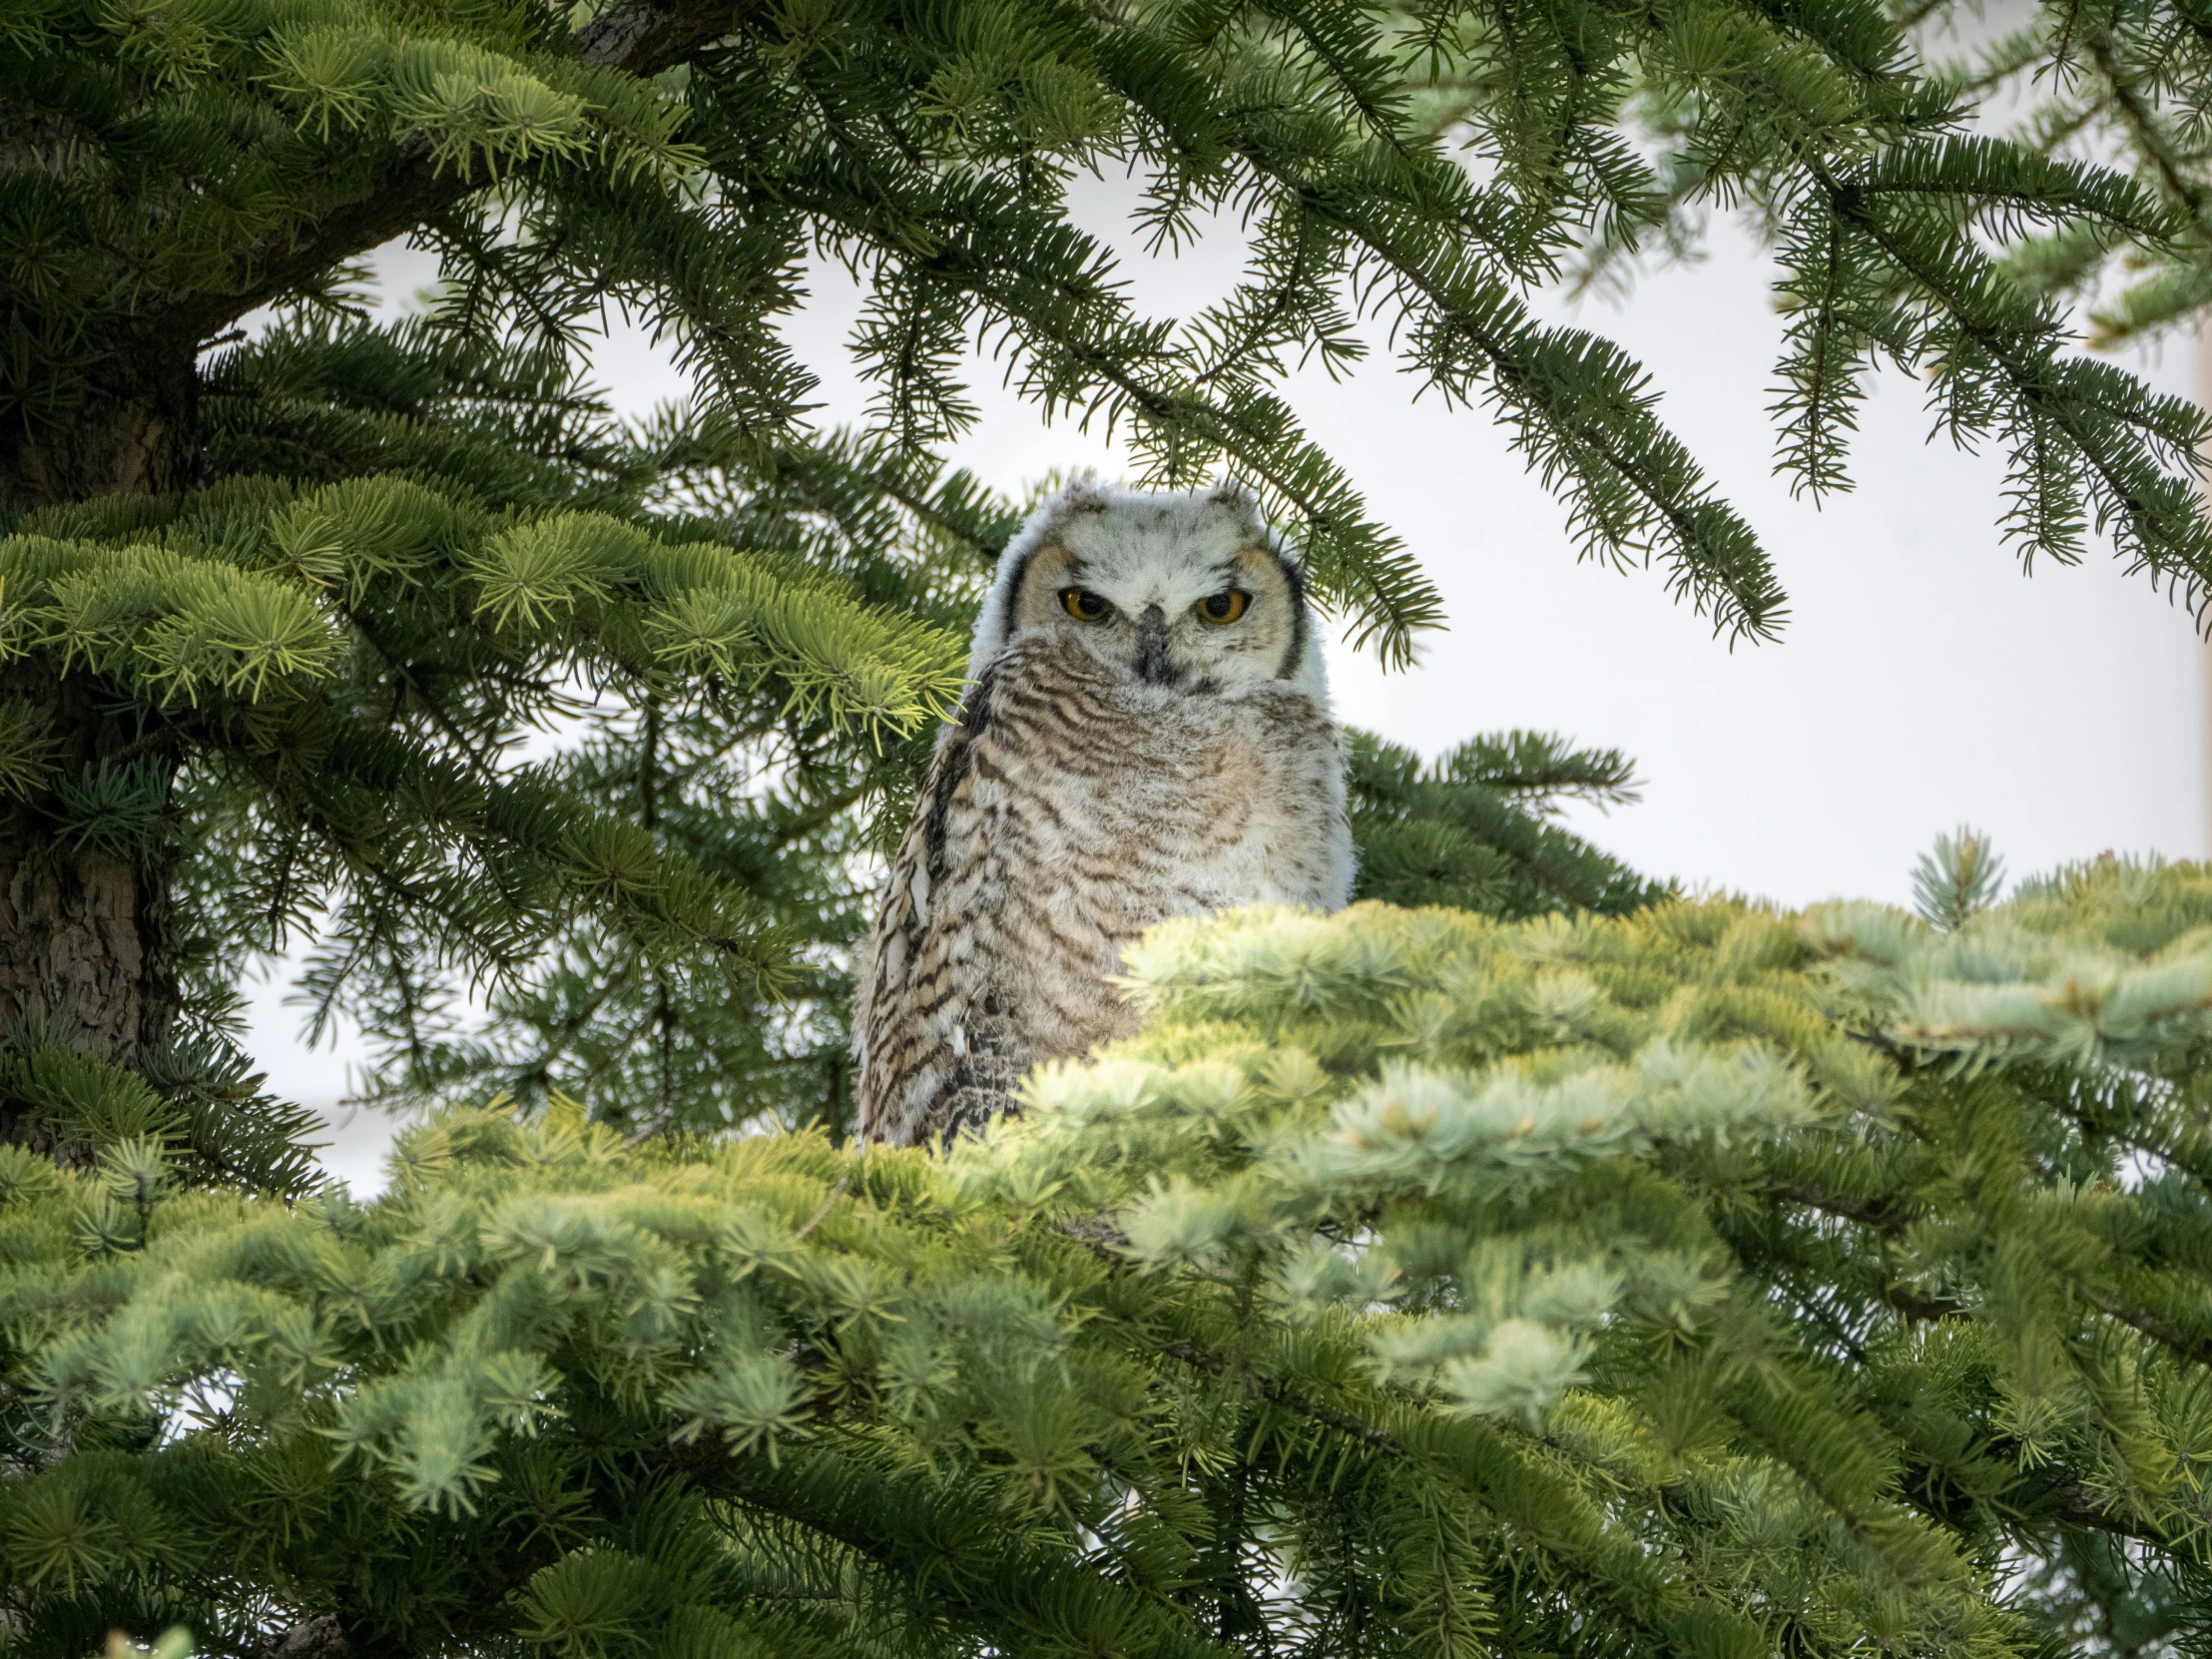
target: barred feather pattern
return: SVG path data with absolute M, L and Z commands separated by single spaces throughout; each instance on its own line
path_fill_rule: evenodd
M 940 746 L 898 853 L 864 957 L 858 1000 L 859 1121 L 862 1138 L 903 1146 L 940 1139 L 1008 1110 L 1021 1075 L 1039 1060 L 1074 1056 L 1135 1031 L 1135 1012 L 1111 985 L 1125 946 L 1161 919 L 1258 902 L 1341 908 L 1354 876 L 1339 740 L 1322 702 L 1285 678 L 1223 691 L 1148 684 L 1063 638 L 1018 638 L 978 679 Z

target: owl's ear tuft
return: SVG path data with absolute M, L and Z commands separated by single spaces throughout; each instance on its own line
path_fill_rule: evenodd
M 1106 512 L 1111 504 L 1107 492 L 1092 475 L 1083 474 L 1068 482 L 1052 503 L 1052 517 L 1055 521 L 1079 514 L 1098 514 Z
M 1242 538 L 1249 543 L 1276 547 L 1279 556 L 1294 564 L 1298 555 L 1281 549 L 1282 538 L 1271 532 L 1262 514 L 1257 494 L 1233 474 L 1225 474 L 1201 497 L 1207 505 L 1227 508 L 1239 515 Z

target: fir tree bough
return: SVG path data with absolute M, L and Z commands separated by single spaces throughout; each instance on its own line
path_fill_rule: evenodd
M 1267 911 L 1159 927 L 1130 961 L 1146 1033 L 1095 1061 L 1041 1072 L 1026 1116 L 949 1155 L 834 1147 L 817 1132 L 630 1150 L 568 1102 L 534 1121 L 460 1111 L 407 1133 L 387 1198 L 278 1203 L 178 1186 L 155 1144 L 122 1140 L 81 1171 L 8 1152 L 6 1318 L 27 1343 L 19 1433 L 69 1425 L 71 1456 L 9 1482 L 0 1516 L 19 1652 L 81 1652 L 108 1626 L 188 1625 L 211 1652 L 255 1652 L 265 1629 L 317 1627 L 355 1651 L 1167 1654 L 2034 1652 L 2055 1636 L 2034 1597 L 1998 1593 L 2009 1555 L 2124 1543 L 2199 1596 L 2212 1313 L 2204 1294 L 2203 1050 L 2212 1033 L 2212 891 L 2201 871 L 2104 862 L 2045 881 L 1943 933 L 1896 910 L 1839 904 L 1792 916 L 1728 901 L 1669 901 L 1620 919 L 1358 907 L 1331 919 Z

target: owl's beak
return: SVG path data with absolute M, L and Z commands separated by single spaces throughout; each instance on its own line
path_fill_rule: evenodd
M 1179 678 L 1169 655 L 1170 636 L 1164 612 L 1158 604 L 1146 606 L 1138 621 L 1135 669 L 1140 679 L 1151 684 L 1172 685 Z

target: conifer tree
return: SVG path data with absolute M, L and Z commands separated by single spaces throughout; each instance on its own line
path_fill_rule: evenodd
M 69 1454 L 18 1468 L 0 1515 L 17 1652 L 84 1653 L 110 1628 L 188 1627 L 211 1652 L 1402 1654 L 2125 1651 L 2200 1620 L 2208 1368 L 2203 1084 L 2212 889 L 2202 871 L 2100 860 L 1942 926 L 1868 904 L 1788 916 L 1727 900 L 1504 923 L 1463 909 L 1359 906 L 1332 919 L 1264 911 L 1158 929 L 1129 964 L 1149 1029 L 1117 1052 L 1033 1078 L 1028 1114 L 946 1154 L 837 1149 L 819 1131 L 633 1147 L 579 1111 L 450 1113 L 403 1138 L 392 1195 L 364 1209 L 329 1191 L 297 1203 L 193 1189 L 154 1137 L 115 1138 L 88 1168 L 5 1152 L 18 1443 L 67 1429 Z
M 1163 929 L 1130 964 L 1149 1027 L 1120 1053 L 1034 1078 L 1026 1117 L 942 1156 L 841 1147 L 843 946 L 961 668 L 960 626 L 1016 511 L 937 458 L 971 418 L 955 368 L 979 332 L 1044 410 L 1112 422 L 1154 483 L 1247 478 L 1361 645 L 1403 662 L 1436 596 L 1279 394 L 1294 360 L 1353 361 L 1378 316 L 1426 386 L 1506 422 L 1591 555 L 1650 563 L 1725 636 L 1773 636 L 1786 605 L 1757 541 L 1664 428 L 1639 368 L 1601 338 L 1532 321 L 1528 293 L 1718 201 L 1750 201 L 1778 231 L 1793 322 L 1781 460 L 1815 491 L 1840 486 L 1856 396 L 1877 353 L 1926 367 L 1953 430 L 2006 446 L 2022 548 L 2074 557 L 2089 527 L 2198 604 L 2212 571 L 2188 468 L 2201 417 L 2061 348 L 2069 280 L 2147 261 L 2146 326 L 2196 305 L 2195 22 L 2156 7 L 2034 37 L 2134 138 L 2141 180 L 2062 155 L 2063 113 L 2026 145 L 1965 131 L 1984 80 L 1926 69 L 1898 21 L 1864 0 L 1614 6 L 860 0 L 24 1 L 0 14 L 0 1652 L 75 1657 L 133 1637 L 213 1654 L 1505 1654 L 2003 1653 L 2200 1638 L 2206 1425 L 2204 880 L 2197 870 L 2092 865 L 1988 905 L 1996 872 L 1977 838 L 1937 847 L 1926 915 L 1683 902 L 1565 831 L 1553 804 L 1625 799 L 1626 762 L 1527 733 L 1475 740 L 1436 763 L 1355 739 L 1355 806 L 1373 900 L 1334 920 L 1260 914 Z M 278 948 L 305 949 L 314 1005 L 373 1031 L 383 1092 L 450 1103 L 403 1142 L 388 1198 L 358 1206 L 327 1184 L 236 1042 L 240 975 Z M 1199 317 L 1145 318 L 1064 204 L 1079 168 L 1129 167 L 1168 246 L 1218 211 L 1249 230 L 1247 280 Z M 870 296 L 856 344 L 878 400 L 864 435 L 809 427 L 810 372 L 779 335 L 810 252 L 843 261 Z M 616 421 L 582 376 L 577 331 L 608 305 L 648 319 L 692 374 L 693 396 L 643 426 Z M 441 257 L 431 308 L 379 326 L 352 305 L 360 256 L 404 236 Z

